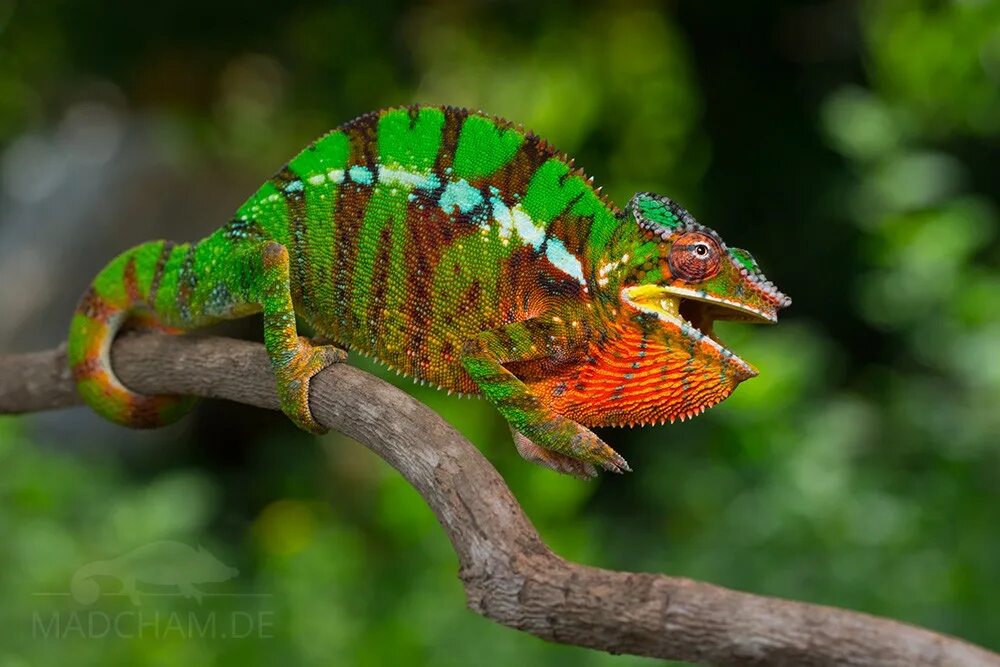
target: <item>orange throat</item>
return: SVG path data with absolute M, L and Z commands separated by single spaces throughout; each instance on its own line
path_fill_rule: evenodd
M 615 426 L 655 424 L 692 417 L 727 398 L 739 383 L 756 375 L 756 371 L 706 336 L 695 340 L 667 330 L 645 330 L 627 320 L 618 322 L 614 334 L 602 343 L 591 342 L 584 362 L 563 372 L 529 383 L 535 395 L 543 396 L 558 413 L 587 426 Z

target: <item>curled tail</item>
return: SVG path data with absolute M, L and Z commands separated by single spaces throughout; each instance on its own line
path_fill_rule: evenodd
M 115 422 L 137 428 L 151 428 L 175 421 L 190 409 L 193 398 L 169 395 L 143 395 L 126 388 L 113 373 L 110 361 L 110 349 L 115 336 L 124 327 L 178 331 L 166 325 L 156 307 L 158 291 L 163 287 L 175 292 L 182 288 L 177 284 L 180 270 L 166 266 L 177 264 L 173 260 L 187 255 L 189 246 L 157 241 L 140 245 L 124 252 L 113 260 L 101 271 L 81 298 L 73 317 L 67 347 L 68 362 L 78 391 L 86 403 L 98 413 Z M 170 286 L 163 285 L 169 275 Z

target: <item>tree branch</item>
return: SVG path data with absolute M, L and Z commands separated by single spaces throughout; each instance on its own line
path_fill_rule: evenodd
M 365 444 L 400 472 L 419 491 L 445 529 L 458 556 L 469 607 L 487 618 L 551 641 L 609 651 L 716 665 L 999 666 L 1000 656 L 952 637 L 890 620 L 834 608 L 748 594 L 682 578 L 653 574 L 610 571 L 567 562 L 548 549 L 498 473 L 479 451 L 427 407 L 384 381 L 345 364 L 322 371 L 312 382 L 311 407 L 318 421 Z M 121 337 L 114 346 L 113 363 L 121 380 L 142 393 L 175 393 L 227 399 L 270 409 L 279 407 L 265 350 L 260 344 L 217 338 L 147 334 Z M 78 404 L 62 349 L 0 358 L 0 413 L 21 413 Z

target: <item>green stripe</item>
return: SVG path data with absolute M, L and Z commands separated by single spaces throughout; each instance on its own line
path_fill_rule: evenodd
M 190 244 L 179 244 L 173 247 L 164 265 L 163 277 L 156 295 L 156 302 L 153 308 L 167 321 L 176 322 L 178 313 L 177 304 L 180 270 L 187 256 Z
M 409 283 L 405 252 L 408 235 L 408 227 L 405 211 L 405 199 L 399 205 L 404 207 L 401 214 L 393 217 L 390 262 L 390 269 L 388 273 L 388 285 L 384 286 L 385 299 L 384 306 L 386 313 L 381 319 L 383 323 L 383 335 L 386 341 L 402 342 L 407 340 L 409 333 L 409 322 L 406 312 L 406 303 L 413 290 L 401 288 Z
M 149 290 L 145 298 L 149 304 L 155 304 L 156 298 L 163 275 L 165 264 L 170 254 L 171 250 L 175 244 L 169 241 L 162 241 L 160 248 L 160 252 L 155 265 Z
M 619 226 L 619 222 L 614 215 L 605 205 L 601 204 L 600 209 L 595 212 L 588 239 L 592 257 L 597 257 L 607 246 L 615 230 Z
M 333 132 L 320 139 L 290 162 L 288 167 L 304 182 L 305 212 L 309 244 L 303 250 L 306 254 L 309 288 L 302 291 L 313 295 L 312 310 L 332 312 L 333 294 L 333 275 L 335 247 L 335 225 L 334 206 L 339 188 L 331 178 L 330 172 L 343 171 L 346 167 L 350 152 L 349 138 L 343 132 Z M 332 174 L 335 179 L 338 174 Z
M 135 273 L 138 290 L 141 296 L 145 299 L 149 294 L 165 241 L 156 241 L 143 244 L 134 249 L 132 256 L 135 261 Z
M 408 194 L 403 190 L 379 184 L 372 193 L 357 239 L 357 254 L 355 259 L 351 300 L 351 309 L 359 340 L 366 340 L 369 335 L 369 310 L 372 294 L 374 265 L 378 252 L 383 228 L 387 222 L 394 219 L 393 232 L 393 258 L 397 251 L 397 247 L 405 238 L 405 214 Z M 401 293 L 406 291 L 395 287 L 405 284 L 405 266 L 401 280 L 391 291 Z M 404 228 L 404 233 L 398 233 L 400 228 Z
M 117 256 L 103 268 L 93 282 L 93 287 L 101 299 L 110 304 L 121 306 L 126 303 L 127 297 L 124 285 L 124 268 L 134 250 L 129 250 Z
M 341 170 L 345 168 L 350 150 L 349 138 L 342 132 L 332 132 L 321 138 L 297 155 L 289 164 L 289 168 L 307 183 L 311 177 L 327 176 L 331 170 Z
M 312 294 L 315 301 L 314 310 L 327 310 L 332 298 L 332 288 L 335 245 L 334 206 L 337 187 L 328 181 L 320 186 L 307 185 L 305 192 L 305 211 L 309 243 L 304 250 L 306 254 L 307 278 L 310 283 L 310 289 L 304 291 Z
M 547 224 L 554 218 L 565 210 L 572 200 L 589 189 L 584 180 L 577 175 L 567 176 L 570 166 L 556 158 L 551 158 L 541 165 L 530 180 L 522 204 L 524 209 L 536 223 Z
M 193 306 L 197 297 L 197 288 L 202 276 L 197 270 L 198 244 L 189 245 L 179 271 L 177 297 L 177 310 L 187 324 L 192 318 L 197 316 L 197 308 Z
M 421 108 L 413 120 L 408 109 L 399 109 L 386 112 L 378 121 L 378 146 L 380 162 L 385 165 L 400 166 L 425 171 L 434 166 L 441 143 L 442 131 L 445 119 L 443 111 L 437 108 Z
M 491 175 L 511 160 L 524 140 L 523 134 L 514 129 L 507 129 L 499 127 L 489 119 L 471 114 L 463 124 L 453 162 L 453 172 L 456 177 L 472 179 Z
M 588 186 L 572 207 L 570 213 L 587 219 L 585 223 L 588 227 L 588 241 L 593 256 L 597 256 L 605 247 L 618 224 L 615 218 L 593 189 Z
M 106 326 L 102 323 L 94 321 L 84 314 L 78 312 L 73 315 L 71 323 L 71 330 L 74 334 L 69 337 L 67 344 L 67 365 L 71 368 L 86 360 L 90 341 L 95 331 L 102 332 L 106 330 Z
M 278 242 L 287 247 L 290 239 L 288 211 L 284 196 L 271 181 L 267 181 L 261 187 L 237 212 L 237 218 L 256 221 L 264 231 L 267 238 Z

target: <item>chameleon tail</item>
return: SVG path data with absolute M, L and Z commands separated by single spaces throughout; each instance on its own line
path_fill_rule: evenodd
M 126 388 L 113 373 L 110 361 L 110 347 L 121 327 L 178 331 L 164 325 L 156 315 L 153 308 L 159 283 L 164 273 L 164 263 L 177 246 L 164 240 L 138 245 L 116 257 L 99 273 L 81 299 L 74 314 L 70 329 L 67 351 L 68 362 L 81 397 L 95 411 L 114 422 L 137 428 L 149 428 L 167 424 L 183 416 L 193 404 L 193 398 L 171 395 L 143 395 Z

